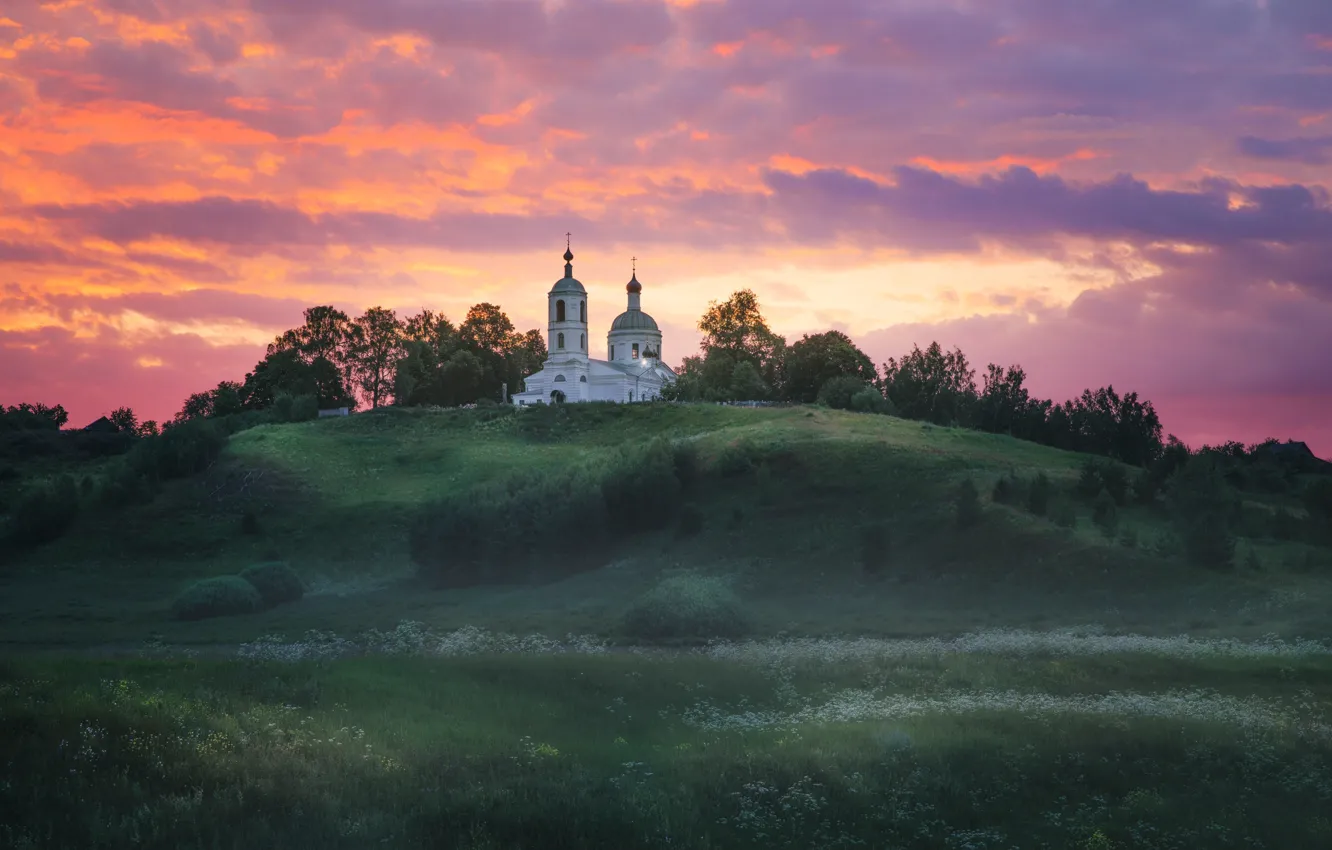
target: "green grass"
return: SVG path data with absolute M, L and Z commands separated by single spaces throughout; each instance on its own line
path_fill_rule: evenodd
M 1221 575 L 1155 556 L 1153 546 L 1169 531 L 1161 514 L 1136 506 L 1120 509 L 1119 524 L 1140 540 L 1133 550 L 1108 540 L 1091 522 L 1087 504 L 1071 532 L 1015 507 L 990 504 L 990 490 L 1000 474 L 1049 475 L 1059 499 L 1077 478 L 1081 456 L 995 435 L 883 417 L 806 408 L 746 409 L 712 406 L 571 406 L 568 421 L 552 433 L 535 433 L 525 418 L 488 411 L 398 411 L 254 428 L 234 434 L 222 459 L 206 474 L 170 483 L 152 504 L 83 516 L 71 533 L 0 570 L 0 641 L 15 647 L 136 643 L 157 632 L 174 642 L 240 642 L 268 632 L 334 627 L 354 631 L 415 619 L 443 628 L 474 625 L 513 631 L 611 633 L 627 607 L 670 569 L 687 568 L 731 578 L 751 611 L 756 633 L 950 634 L 986 626 L 1054 626 L 1094 622 L 1125 631 L 1156 633 L 1327 635 L 1332 570 L 1303 570 L 1305 546 L 1261 539 L 1240 544 L 1259 553 L 1265 570 Z M 575 465 L 656 436 L 696 441 L 705 463 L 737 450 L 758 460 L 750 473 L 710 483 L 696 499 L 705 520 L 701 534 L 647 533 L 592 556 L 581 574 L 539 584 L 437 591 L 413 581 L 406 532 L 423 503 L 523 469 Z M 304 600 L 263 613 L 188 625 L 171 622 L 169 601 L 192 582 L 268 560 L 288 561 L 311 589 Z M 987 515 L 981 527 L 958 533 L 952 526 L 951 491 L 964 476 L 976 481 Z M 868 523 L 886 524 L 893 545 L 882 576 L 867 580 L 860 567 L 861 528 Z M 259 534 L 243 534 L 241 516 L 248 510 L 259 519 Z
M 13 847 L 593 847 L 1003 847 L 1099 848 L 1322 847 L 1332 835 L 1332 821 L 1314 816 L 1332 800 L 1332 740 L 1326 726 L 1332 667 L 1326 656 L 1268 662 L 1245 658 L 1181 660 L 1125 655 L 1080 660 L 959 655 L 814 667 L 613 655 L 485 655 L 445 659 L 396 657 L 285 665 L 268 662 L 73 660 L 11 663 L 0 669 L 0 717 L 18 742 L 0 768 L 0 804 L 9 810 L 0 838 Z M 1119 692 L 1147 701 L 1180 692 L 1213 694 L 1165 717 L 1134 708 L 1105 712 L 1005 708 L 1003 698 L 1088 699 Z M 932 700 L 927 711 L 845 722 L 820 714 L 817 707 L 849 693 L 872 708 L 873 700 Z

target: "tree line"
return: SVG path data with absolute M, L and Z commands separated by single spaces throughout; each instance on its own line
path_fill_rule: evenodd
M 520 333 L 499 306 L 483 302 L 470 308 L 461 324 L 455 326 L 447 317 L 428 308 L 403 320 L 393 310 L 374 306 L 355 318 L 331 306 L 314 306 L 304 311 L 304 323 L 279 335 L 268 347 L 265 357 L 240 381 L 224 380 L 212 389 L 190 395 L 173 421 L 177 423 L 199 418 L 220 417 L 247 411 L 274 410 L 292 419 L 312 418 L 319 409 L 368 407 L 372 409 L 390 404 L 457 406 L 488 398 L 498 400 L 504 387 L 512 391 L 546 359 L 546 344 L 538 329 Z
M 1151 403 L 1132 393 L 1121 395 L 1110 385 L 1062 402 L 1033 397 L 1026 386 L 1027 373 L 1019 366 L 988 365 L 978 385 L 975 370 L 959 348 L 946 352 L 936 341 L 878 366 L 845 334 L 835 330 L 809 335 L 792 344 L 769 328 L 753 291 L 741 289 L 724 302 L 712 302 L 697 325 L 703 334 L 699 354 L 685 358 L 677 383 L 669 390 L 669 398 L 688 401 L 770 400 L 797 403 L 819 402 L 835 407 L 890 414 L 940 425 L 974 428 L 1075 451 L 1099 454 L 1141 467 L 1161 455 L 1165 448 L 1160 420 Z

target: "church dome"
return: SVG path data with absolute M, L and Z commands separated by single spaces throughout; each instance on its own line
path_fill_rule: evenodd
M 641 283 L 638 282 L 636 278 L 636 270 L 626 287 L 626 291 L 631 294 L 637 294 L 641 293 L 642 289 Z
M 564 293 L 586 294 L 586 290 L 581 282 L 574 278 L 572 272 L 572 261 L 574 256 L 571 250 L 567 248 L 563 256 L 565 263 L 565 271 L 564 276 L 556 281 L 551 290 L 551 294 Z
M 626 330 L 647 330 L 658 331 L 658 325 L 651 316 L 639 310 L 630 310 L 622 313 L 614 319 L 611 325 L 611 331 Z

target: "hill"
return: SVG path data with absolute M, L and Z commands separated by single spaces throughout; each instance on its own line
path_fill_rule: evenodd
M 665 576 L 682 570 L 719 577 L 743 602 L 755 634 L 952 634 L 985 627 L 1103 624 L 1107 629 L 1150 633 L 1328 635 L 1329 577 L 1314 549 L 1254 532 L 1240 541 L 1240 571 L 1220 572 L 1183 564 L 1168 519 L 1157 506 L 1115 505 L 1112 533 L 1092 521 L 1093 503 L 1074 495 L 1086 457 L 997 435 L 812 407 L 758 408 L 663 405 L 580 405 L 535 411 L 390 409 L 348 417 L 254 427 L 232 434 L 220 457 L 201 474 L 168 482 L 149 503 L 87 513 L 59 540 L 12 558 L 3 573 L 0 638 L 11 646 L 122 644 L 157 635 L 178 643 L 240 642 L 271 632 L 384 630 L 407 618 L 441 629 L 471 625 L 519 632 L 616 634 L 626 609 Z M 418 576 L 410 547 L 411 529 L 441 501 L 466 502 L 532 471 L 551 474 L 599 463 L 658 438 L 695 448 L 700 478 L 678 501 L 689 506 L 659 529 L 624 529 L 548 570 L 540 547 L 508 583 L 446 588 Z M 309 588 L 301 602 L 250 615 L 184 623 L 170 619 L 170 601 L 192 582 L 274 559 L 290 563 Z M 1031 513 L 1021 492 L 1005 499 L 1001 477 L 1022 492 L 1039 474 L 1048 477 L 1053 491 L 1045 516 Z M 980 521 L 959 525 L 958 495 L 966 480 L 979 492 Z M 1259 517 L 1285 505 L 1283 496 L 1248 497 L 1244 509 Z M 68 461 L 76 475 L 102 475 L 110 460 Z M 559 528 L 560 538 L 588 533 L 574 519 Z

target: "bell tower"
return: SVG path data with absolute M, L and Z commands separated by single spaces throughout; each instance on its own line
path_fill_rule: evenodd
M 586 364 L 588 360 L 588 314 L 587 293 L 582 283 L 573 277 L 572 262 L 574 256 L 568 244 L 570 234 L 566 233 L 566 243 L 564 276 L 556 281 L 548 296 L 548 362 L 555 363 L 579 362 Z

